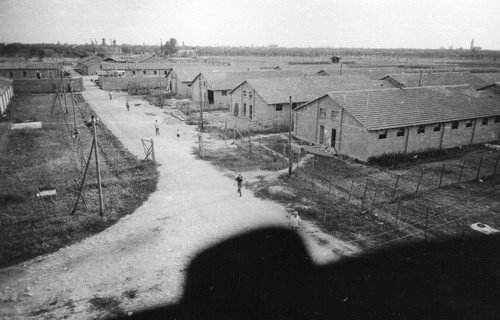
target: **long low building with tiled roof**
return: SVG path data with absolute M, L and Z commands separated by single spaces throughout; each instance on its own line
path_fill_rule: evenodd
M 250 119 L 266 126 L 281 125 L 288 125 L 290 117 L 290 106 L 289 99 L 292 98 L 292 107 L 308 102 L 322 95 L 335 90 L 378 89 L 391 86 L 383 81 L 377 80 L 370 80 L 363 76 L 355 76 L 347 75 L 345 76 L 306 76 L 279 78 L 268 78 L 248 79 L 233 89 L 230 93 L 230 111 L 233 116 Z
M 484 80 L 474 74 L 467 72 L 422 72 L 419 73 L 390 74 L 382 78 L 392 84 L 396 87 L 405 87 L 436 86 L 456 85 L 469 84 L 467 85 L 481 86 L 487 84 Z
M 7 78 L 14 79 L 48 79 L 59 78 L 61 74 L 61 69 L 59 65 L 54 63 L 32 62 L 19 62 L 15 63 L 0 63 L 0 76 Z
M 469 85 L 401 88 L 331 92 L 294 109 L 294 133 L 296 137 L 309 142 L 334 148 L 337 152 L 363 161 L 386 154 L 402 154 L 488 142 L 499 139 L 500 127 L 500 95 L 493 90 L 478 91 Z

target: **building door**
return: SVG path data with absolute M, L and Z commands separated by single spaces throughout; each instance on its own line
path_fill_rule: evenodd
M 320 129 L 319 144 L 323 144 L 324 140 L 324 126 L 322 125 L 320 125 Z
M 214 92 L 215 91 L 211 90 L 206 91 L 208 92 L 208 104 L 214 104 Z
M 238 110 L 239 106 L 238 103 L 235 103 L 234 106 L 234 111 L 233 109 L 234 113 L 234 116 L 238 116 Z
M 331 136 L 331 147 L 335 148 L 336 136 L 336 129 L 332 129 Z

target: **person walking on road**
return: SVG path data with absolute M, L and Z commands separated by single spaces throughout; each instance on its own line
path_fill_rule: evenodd
M 241 174 L 238 174 L 237 178 L 235 179 L 235 183 L 237 183 L 237 192 L 240 196 L 240 197 L 242 196 L 242 192 L 241 191 L 243 179 Z
M 294 231 L 298 231 L 300 224 L 301 219 L 300 218 L 297 211 L 294 211 L 291 217 L 290 218 L 290 228 Z
M 108 92 L 109 98 L 111 100 L 112 100 L 112 96 L 111 92 Z
M 160 135 L 159 126 L 158 120 L 156 120 L 155 123 L 155 135 L 158 135 L 156 136 Z
M 126 101 L 126 107 L 127 111 L 130 111 L 130 108 L 129 101 Z
M 180 131 L 181 130 L 177 129 L 176 138 L 177 136 L 177 141 L 179 141 L 180 135 Z

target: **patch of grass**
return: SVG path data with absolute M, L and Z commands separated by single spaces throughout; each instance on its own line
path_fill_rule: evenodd
M 105 229 L 140 206 L 156 188 L 158 173 L 155 166 L 150 162 L 142 162 L 127 151 L 115 136 L 104 126 L 100 124 L 98 130 L 100 163 L 103 189 L 105 213 L 103 217 L 99 216 L 98 199 L 94 158 L 91 162 L 84 192 L 85 205 L 81 201 L 74 216 L 69 214 L 76 198 L 76 180 L 81 181 L 81 158 L 87 158 L 93 136 L 83 120 L 88 120 L 92 111 L 79 95 L 76 96 L 77 104 L 77 128 L 79 132 L 79 142 L 73 141 L 73 115 L 64 113 L 64 107 L 56 106 L 51 115 L 53 95 L 35 94 L 15 95 L 10 107 L 10 117 L 29 118 L 36 114 L 37 118 L 42 122 L 42 129 L 34 131 L 24 130 L 17 132 L 0 130 L 0 267 L 11 265 L 39 255 L 52 252 Z M 57 189 L 57 195 L 42 202 L 36 198 L 36 189 Z
M 404 154 L 387 154 L 377 157 L 370 157 L 367 162 L 370 164 L 383 167 L 400 168 L 417 164 L 450 159 L 457 158 L 478 150 L 491 150 L 482 144 L 477 144 L 445 149 L 431 149 L 426 151 Z M 491 144 L 499 144 L 500 141 L 496 141 Z

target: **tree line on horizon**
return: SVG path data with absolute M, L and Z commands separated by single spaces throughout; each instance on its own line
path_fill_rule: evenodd
M 311 47 L 307 48 L 297 47 L 293 48 L 285 47 L 243 46 L 239 47 L 223 46 L 198 46 L 189 48 L 194 49 L 199 56 L 285 56 L 308 57 L 326 57 L 334 55 L 358 57 L 370 56 L 387 57 L 395 58 L 399 57 L 412 58 L 436 58 L 459 59 L 472 59 L 479 60 L 483 59 L 500 60 L 500 51 L 489 50 L 473 51 L 466 49 L 403 49 L 347 48 Z M 58 44 L 46 43 L 34 44 L 12 43 L 0 43 L 0 56 L 4 57 L 31 58 L 82 58 L 93 54 L 106 55 L 106 47 L 93 44 Z M 157 45 L 142 45 L 126 44 L 118 45 L 124 54 L 131 54 L 152 53 L 169 55 L 175 53 L 179 48 L 176 39 L 172 38 L 161 47 Z

